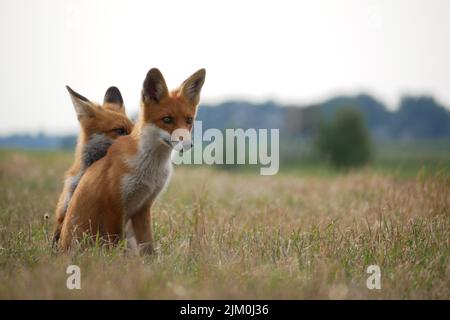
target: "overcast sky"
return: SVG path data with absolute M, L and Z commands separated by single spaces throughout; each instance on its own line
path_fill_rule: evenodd
M 76 132 L 78 126 L 72 106 L 64 85 L 68 85 L 92 100 L 101 100 L 108 86 L 116 84 L 121 90 L 130 115 L 137 111 L 141 84 L 149 68 L 158 67 L 164 75 L 169 86 L 173 88 L 201 66 L 207 68 L 207 77 L 202 96 L 203 102 L 215 102 L 227 99 L 244 98 L 259 102 L 271 99 L 284 103 L 304 104 L 317 102 L 334 94 L 367 91 L 393 108 L 403 94 L 431 94 L 450 108 L 450 0 L 398 0 L 374 1 L 366 0 L 280 1 L 136 1 L 0 0 L 0 133 L 45 131 L 51 133 Z

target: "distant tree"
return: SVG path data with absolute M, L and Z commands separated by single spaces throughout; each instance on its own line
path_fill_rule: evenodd
M 394 115 L 392 123 L 392 129 L 394 136 L 402 138 L 406 137 L 414 139 L 433 139 L 448 136 L 450 132 L 450 124 L 448 111 L 431 97 L 422 96 L 420 97 L 403 97 L 401 101 L 399 110 Z
M 316 141 L 316 145 L 321 156 L 325 157 L 334 166 L 338 168 L 345 168 L 361 166 L 365 164 L 370 160 L 372 153 L 372 149 L 368 130 L 362 114 L 356 108 L 340 108 L 332 119 L 322 122 L 318 131 L 318 135 Z

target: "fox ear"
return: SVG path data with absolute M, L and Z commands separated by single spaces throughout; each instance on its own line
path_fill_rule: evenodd
M 116 111 L 123 111 L 124 107 L 124 104 L 122 96 L 120 91 L 117 87 L 113 86 L 112 86 L 107 89 L 107 90 L 104 97 L 104 101 L 103 104 L 108 106 L 108 108 L 113 110 Z
M 180 87 L 180 91 L 183 96 L 190 101 L 196 105 L 199 103 L 200 97 L 200 93 L 205 80 L 206 73 L 206 69 L 200 69 L 183 82 Z
M 151 68 L 148 72 L 144 81 L 142 91 L 142 101 L 145 103 L 158 103 L 165 98 L 168 97 L 169 93 L 166 83 L 161 72 L 156 68 Z
M 93 108 L 93 104 L 88 99 L 76 92 L 68 86 L 65 87 L 68 91 L 70 95 L 76 112 L 79 120 L 82 117 L 93 117 L 95 116 L 95 112 Z

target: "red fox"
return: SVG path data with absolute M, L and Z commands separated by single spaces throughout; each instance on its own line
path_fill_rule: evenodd
M 63 190 L 59 198 L 56 209 L 56 224 L 53 239 L 54 243 L 58 242 L 64 218 L 73 193 L 84 172 L 91 164 L 105 155 L 112 142 L 120 136 L 126 135 L 130 133 L 133 127 L 132 122 L 127 118 L 123 101 L 120 91 L 115 87 L 109 87 L 105 94 L 102 106 L 90 101 L 67 86 L 66 86 L 72 101 L 80 124 L 81 130 L 77 143 L 74 162 L 65 175 L 65 180 Z
M 109 149 L 106 156 L 92 164 L 85 172 L 72 197 L 61 231 L 60 248 L 64 250 L 69 249 L 74 240 L 79 240 L 83 234 L 93 236 L 97 235 L 108 243 L 115 243 L 124 237 L 124 225 L 131 220 L 132 229 L 138 245 L 143 253 L 152 253 L 153 247 L 151 221 L 151 208 L 156 198 L 164 188 L 172 172 L 171 154 L 173 146 L 184 138 L 172 138 L 172 133 L 179 128 L 191 132 L 200 98 L 200 92 L 205 80 L 205 69 L 200 69 L 183 82 L 178 88 L 170 92 L 160 71 L 154 68 L 149 70 L 143 83 L 141 95 L 141 107 L 139 118 L 130 135 L 118 138 Z M 192 142 L 184 140 L 183 145 L 187 142 Z

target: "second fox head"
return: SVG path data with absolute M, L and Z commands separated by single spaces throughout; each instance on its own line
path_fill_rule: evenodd
M 106 91 L 103 103 L 102 105 L 92 102 L 83 96 L 66 86 L 72 100 L 83 133 L 85 134 L 86 138 L 89 138 L 96 134 L 101 134 L 108 138 L 115 139 L 121 136 L 130 134 L 133 127 L 133 123 L 128 118 L 125 113 L 125 109 L 120 91 L 115 87 L 111 87 Z

